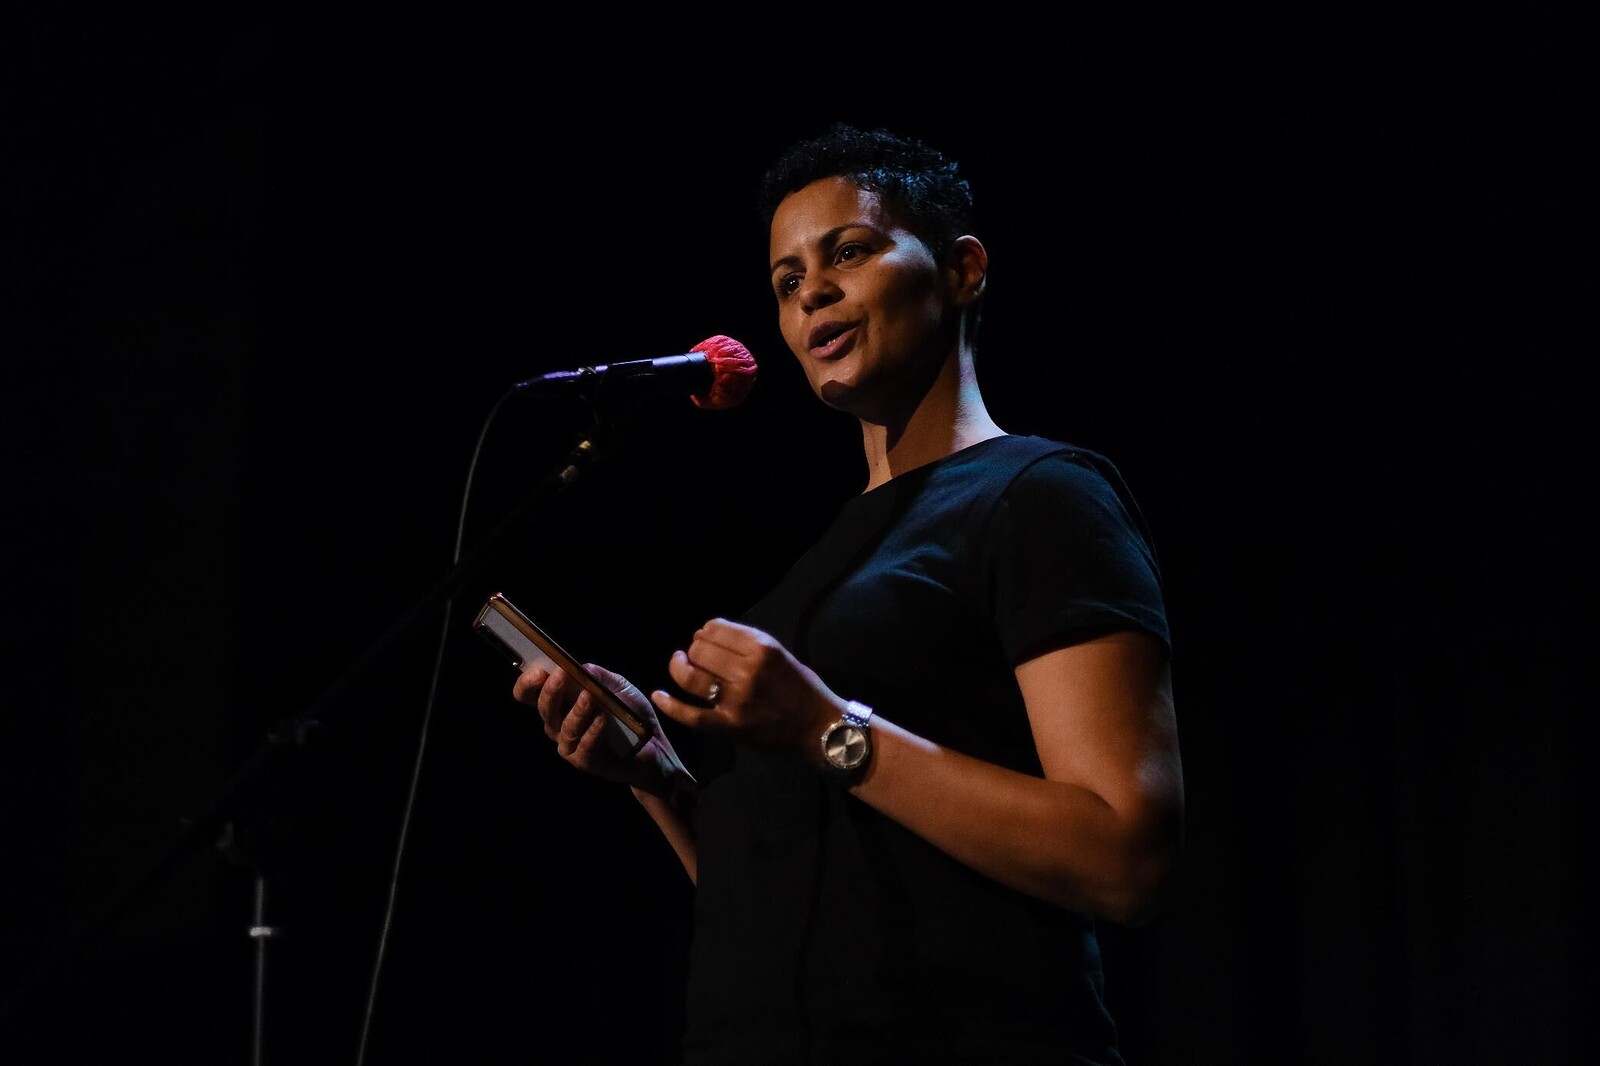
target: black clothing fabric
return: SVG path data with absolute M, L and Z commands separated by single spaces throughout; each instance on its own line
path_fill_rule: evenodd
M 927 1063 L 1120 1063 L 1114 1025 L 1104 1007 L 1099 950 L 1092 919 L 1020 894 L 962 865 L 790 755 L 710 742 L 702 746 L 699 868 L 684 1047 L 689 1066 Z M 835 690 L 931 741 L 1022 772 L 1042 775 L 1013 667 L 1041 652 L 1115 631 L 1136 629 L 1170 645 L 1155 555 L 1136 505 L 1112 463 L 1094 452 L 1036 437 L 1012 435 L 987 440 L 910 472 L 846 502 L 825 534 L 742 620 L 772 633 Z

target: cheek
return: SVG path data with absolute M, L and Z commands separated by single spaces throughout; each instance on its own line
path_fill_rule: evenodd
M 786 345 L 794 357 L 804 362 L 806 323 L 799 314 L 780 309 L 778 317 L 779 331 Z
M 938 318 L 942 312 L 944 294 L 936 274 L 925 271 L 903 272 L 891 278 L 877 293 L 878 302 L 884 307 L 893 311 L 897 317 L 916 319 Z

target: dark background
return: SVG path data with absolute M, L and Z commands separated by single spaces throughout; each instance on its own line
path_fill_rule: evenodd
M 266 1063 L 354 1063 L 366 1031 L 366 1063 L 669 1063 L 678 1024 L 690 888 L 632 800 L 559 764 L 469 619 L 488 591 L 505 591 L 576 651 L 654 685 L 699 621 L 746 607 L 862 478 L 856 429 L 813 401 L 777 337 L 751 194 L 760 168 L 783 142 L 839 119 L 899 125 L 963 156 L 977 190 L 994 269 L 979 372 L 1001 425 L 1097 447 L 1118 461 L 1151 519 L 1167 574 L 1189 809 L 1186 869 L 1176 899 L 1152 926 L 1104 931 L 1111 996 L 1133 1064 L 1568 1062 L 1593 1041 L 1577 980 L 1589 967 L 1576 625 L 1584 468 L 1574 454 L 1597 332 L 1591 26 L 1534 18 L 1159 14 L 962 31 L 939 45 L 793 11 L 745 45 L 684 24 L 510 27 L 501 14 L 444 8 L 423 18 L 237 4 L 225 12 L 54 18 L 10 33 L 4 118 L 3 413 L 5 908 L 0 1061 L 21 1065 L 250 1062 L 253 992 L 265 988 Z M 502 398 L 512 383 L 545 370 L 678 352 L 717 332 L 743 339 L 762 365 L 751 400 L 721 413 L 662 398 L 621 421 L 608 456 L 565 493 L 535 493 L 588 424 L 581 403 Z M 309 754 L 241 773 L 273 724 L 309 715 L 324 724 Z M 529 498 L 533 520 L 457 584 L 450 563 Z M 249 930 L 258 871 L 274 939 L 258 986 Z M 370 1027 L 363 1023 L 401 832 L 406 844 Z M 230 857 L 207 846 L 224 820 L 245 844 Z

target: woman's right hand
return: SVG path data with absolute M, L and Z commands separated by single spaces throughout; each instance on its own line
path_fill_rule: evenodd
M 571 765 L 605 779 L 617 781 L 651 794 L 664 795 L 678 784 L 679 775 L 688 775 L 662 728 L 654 706 L 645 694 L 621 675 L 594 664 L 584 664 L 591 674 L 633 709 L 636 715 L 650 725 L 651 739 L 632 757 L 619 755 L 607 741 L 608 715 L 596 700 L 558 667 L 552 671 L 536 665 L 522 672 L 514 683 L 513 698 L 538 710 L 546 736 L 555 743 L 557 754 Z

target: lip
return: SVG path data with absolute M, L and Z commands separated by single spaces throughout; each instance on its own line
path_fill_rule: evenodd
M 839 357 L 849 347 L 856 333 L 857 323 L 831 322 L 819 324 L 811 329 L 807 336 L 808 351 L 814 357 L 825 360 Z

